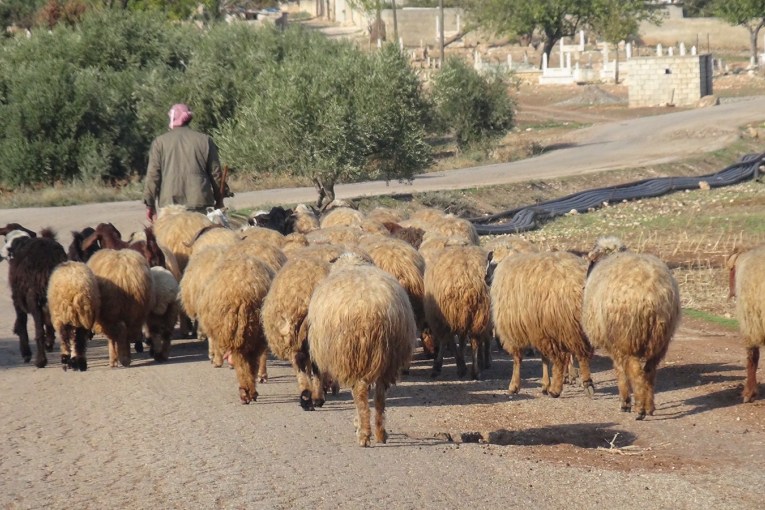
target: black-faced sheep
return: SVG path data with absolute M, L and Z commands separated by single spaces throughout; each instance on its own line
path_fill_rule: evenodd
M 60 264 L 53 271 L 49 281 L 47 293 L 51 321 L 61 340 L 61 360 L 64 369 L 71 368 L 82 371 L 87 370 L 86 348 L 99 315 L 101 302 L 99 289 L 95 276 L 83 262 L 68 261 Z
M 467 372 L 464 356 L 465 342 L 469 340 L 473 354 L 471 373 L 472 378 L 479 378 L 481 366 L 487 364 L 485 342 L 488 342 L 491 329 L 491 318 L 489 289 L 485 281 L 485 277 L 488 255 L 481 247 L 471 245 L 446 247 L 434 254 L 432 262 L 426 260 L 424 280 L 425 292 L 424 304 L 426 320 L 434 335 L 438 348 L 433 367 L 433 376 L 440 374 L 446 345 L 455 353 L 459 377 L 464 376 Z M 455 334 L 460 340 L 460 346 L 458 350 L 454 342 Z
M 678 285 L 664 262 L 651 255 L 618 251 L 599 260 L 603 246 L 618 247 L 619 243 L 612 238 L 600 240 L 591 254 L 591 268 L 586 280 L 582 312 L 582 325 L 593 346 L 604 349 L 613 360 L 617 375 L 622 411 L 631 411 L 630 387 L 634 396 L 637 419 L 642 420 L 646 414 L 653 415 L 655 409 L 654 400 L 654 388 L 657 368 L 666 353 L 673 335 L 679 323 L 681 310 Z
M 66 254 L 63 248 L 55 239 L 55 234 L 47 229 L 42 231 L 40 237 L 31 236 L 28 229 L 17 229 L 15 223 L 0 229 L 0 234 L 13 239 L 7 247 L 7 256 L 9 260 L 9 274 L 8 279 L 16 318 L 13 331 L 19 336 L 20 349 L 23 360 L 28 363 L 32 357 L 27 328 L 27 316 L 32 315 L 35 327 L 35 342 L 37 347 L 35 365 L 40 369 L 47 364 L 46 350 L 51 352 L 55 338 L 55 331 L 51 323 L 47 303 L 47 288 L 51 273 L 59 263 L 66 262 Z
M 558 398 L 562 390 L 564 368 L 571 353 L 579 360 L 583 385 L 590 393 L 593 389 L 589 367 L 589 360 L 593 353 L 592 347 L 584 333 L 580 322 L 583 288 L 588 264 L 582 259 L 566 252 L 514 254 L 501 260 L 494 271 L 490 289 L 494 330 L 502 346 L 514 359 L 512 377 L 508 389 L 509 393 L 517 393 L 521 385 L 520 371 L 523 351 L 530 346 L 541 352 L 543 364 L 542 392 Z M 552 364 L 552 382 L 550 381 L 548 364 Z
M 116 368 L 118 360 L 123 367 L 131 364 L 130 342 L 142 343 L 142 328 L 150 308 L 152 296 L 152 281 L 149 266 L 145 258 L 137 252 L 129 249 L 122 250 L 102 249 L 93 255 L 87 264 L 96 277 L 101 297 L 101 310 L 96 325 L 96 331 L 104 334 L 108 338 L 109 352 L 109 365 Z
M 301 407 L 306 410 L 313 410 L 314 404 L 320 407 L 323 403 L 323 396 L 318 381 L 311 382 L 311 370 L 307 343 L 299 341 L 298 334 L 307 314 L 311 296 L 316 286 L 330 273 L 330 263 L 317 257 L 304 256 L 291 259 L 275 276 L 264 302 L 261 316 L 264 332 L 271 352 L 280 359 L 290 361 L 297 376 Z
M 369 446 L 371 434 L 368 394 L 371 383 L 375 385 L 375 440 L 383 444 L 387 439 L 384 423 L 385 395 L 390 385 L 395 384 L 399 370 L 410 360 L 416 328 L 413 313 L 406 292 L 391 275 L 365 262 L 355 255 L 343 255 L 335 264 L 328 277 L 317 286 L 312 295 L 304 328 L 309 343 L 311 358 L 321 372 L 329 374 L 343 385 L 351 387 L 357 412 L 357 438 L 360 446 Z
M 230 359 L 236 371 L 239 387 L 240 400 L 245 405 L 257 399 L 256 378 L 259 358 L 266 347 L 266 341 L 260 321 L 260 310 L 273 278 L 273 272 L 265 263 L 254 257 L 237 254 L 233 256 L 225 256 L 219 260 L 214 271 L 216 276 L 207 285 L 199 297 L 197 311 L 200 327 L 214 339 L 221 350 L 230 354 Z
M 736 313 L 739 323 L 739 329 L 744 341 L 747 354 L 747 372 L 742 401 L 746 403 L 754 401 L 758 396 L 756 374 L 758 367 L 760 348 L 765 345 L 765 246 L 760 246 L 745 252 L 733 254 L 728 260 L 727 266 L 730 271 L 730 290 L 731 297 L 736 297 Z

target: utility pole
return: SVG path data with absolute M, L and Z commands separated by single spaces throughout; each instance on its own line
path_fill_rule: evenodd
M 393 19 L 394 38 L 394 42 L 397 46 L 399 43 L 399 38 L 397 20 L 396 0 L 391 0 L 392 13 Z
M 444 62 L 444 13 L 443 0 L 439 0 L 439 35 L 440 57 L 440 65 L 443 66 Z

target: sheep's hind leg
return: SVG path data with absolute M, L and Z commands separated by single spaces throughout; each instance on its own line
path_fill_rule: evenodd
M 758 366 L 760 351 L 758 347 L 747 348 L 747 372 L 744 390 L 743 393 L 743 402 L 748 403 L 753 402 L 756 398 L 758 393 L 757 390 L 757 385 L 756 374 Z
M 459 345 L 456 346 L 454 350 L 455 354 L 455 359 L 457 367 L 457 374 L 459 378 L 464 377 L 467 373 L 467 367 L 465 359 L 466 336 L 459 336 Z M 454 336 L 450 334 L 451 342 L 454 345 Z
M 620 409 L 624 412 L 630 412 L 631 410 L 630 385 L 626 370 L 626 363 L 623 361 L 618 361 L 614 360 L 614 365 L 617 376 L 617 382 L 621 404 L 620 405 Z
M 55 330 L 52 325 L 49 317 L 46 312 L 44 319 L 45 343 L 45 347 L 47 352 L 52 352 L 55 344 Z
M 637 413 L 636 420 L 643 420 L 646 415 L 646 374 L 643 366 L 639 359 L 634 356 L 630 356 L 627 360 L 627 375 L 631 386 L 632 386 L 635 403 L 635 409 Z
M 559 397 L 562 392 L 563 384 L 563 376 L 564 368 L 568 357 L 564 356 L 558 356 L 552 360 L 552 380 L 547 393 L 552 397 L 555 398 Z
M 654 395 L 655 393 L 655 383 L 657 372 L 657 368 L 658 360 L 651 360 L 646 362 L 643 373 L 644 375 L 644 389 L 643 387 L 644 396 L 643 400 L 645 403 L 645 411 L 648 415 L 653 416 L 655 411 Z
M 581 357 L 577 356 L 576 358 L 578 362 L 579 366 L 579 375 L 581 378 L 581 383 L 587 395 L 590 399 L 594 394 L 594 385 L 592 379 L 589 361 L 589 358 L 585 357 Z
M 19 338 L 21 355 L 24 362 L 29 363 L 31 359 L 32 355 L 31 349 L 29 344 L 29 340 L 27 326 L 27 313 L 22 311 L 17 308 L 16 311 L 16 319 L 13 331 Z
M 267 365 L 268 353 L 269 355 L 268 349 L 264 349 L 264 350 L 260 355 L 258 361 L 258 383 L 266 383 L 268 380 Z
M 76 328 L 74 334 L 74 355 L 71 361 L 71 365 L 74 370 L 85 371 L 87 370 L 87 366 L 86 349 L 89 333 L 85 328 Z
M 472 354 L 471 375 L 472 380 L 479 380 L 482 366 L 483 352 L 482 342 L 480 337 L 471 337 L 470 340 Z
M 42 312 L 39 309 L 32 312 L 35 328 L 35 341 L 37 350 L 35 360 L 35 367 L 42 368 L 47 365 L 47 358 L 46 351 L 48 350 L 46 344 L 46 338 L 45 323 Z
M 509 394 L 516 394 L 519 392 L 521 385 L 521 376 L 522 350 L 518 348 L 515 348 L 512 353 L 514 362 L 513 363 L 513 367 L 511 379 L 508 389 Z
M 61 340 L 60 348 L 62 368 L 66 371 L 71 366 L 72 355 L 76 353 L 76 347 L 72 343 L 73 330 L 72 326 L 66 325 L 61 328 L 60 334 Z M 71 352 L 75 349 L 75 353 Z
M 369 385 L 364 381 L 358 381 L 353 387 L 352 393 L 356 408 L 357 439 L 360 446 L 367 447 L 370 445 L 371 430 L 370 421 L 370 412 L 368 398 Z
M 231 359 L 234 366 L 239 384 L 239 393 L 242 404 L 248 404 L 253 401 L 256 401 L 258 394 L 256 390 L 256 376 L 258 356 L 252 351 L 246 352 L 242 352 L 238 350 L 231 350 Z
M 548 358 L 541 354 L 542 368 L 542 393 L 545 395 L 549 394 L 550 385 L 550 381 L 549 368 L 550 362 Z
M 382 444 L 387 443 L 388 435 L 384 427 L 384 422 L 385 402 L 387 387 L 383 382 L 378 380 L 375 386 L 375 409 L 376 413 L 375 420 L 375 441 Z

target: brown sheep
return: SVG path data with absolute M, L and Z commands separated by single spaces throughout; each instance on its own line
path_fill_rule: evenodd
M 261 316 L 264 332 L 271 352 L 280 359 L 290 361 L 297 376 L 301 407 L 306 410 L 313 410 L 314 404 L 320 408 L 323 403 L 323 397 L 318 383 L 310 380 L 312 374 L 308 354 L 308 346 L 298 340 L 298 334 L 307 314 L 309 302 L 316 285 L 328 275 L 331 267 L 329 263 L 319 258 L 306 256 L 291 258 L 275 276 L 264 302 Z
M 493 324 L 501 345 L 514 359 L 512 376 L 508 390 L 511 394 L 519 392 L 521 384 L 520 368 L 524 349 L 533 345 L 542 355 L 543 369 L 542 391 L 556 398 L 561 394 L 564 371 L 569 355 L 573 354 L 579 362 L 583 385 L 590 394 L 593 388 L 589 367 L 589 360 L 593 353 L 592 347 L 584 333 L 580 323 L 583 289 L 588 264 L 582 259 L 566 252 L 518 254 L 504 258 L 496 267 L 490 289 Z M 549 376 L 548 364 L 552 364 L 552 383 Z
M 127 367 L 131 364 L 130 341 L 140 343 L 142 327 L 148 314 L 152 296 L 152 281 L 149 266 L 144 257 L 132 250 L 123 250 L 101 249 L 92 256 L 87 264 L 96 277 L 101 297 L 101 310 L 96 323 L 96 331 L 107 336 L 109 348 L 109 365 L 116 368 L 118 359 L 121 365 Z
M 274 275 L 271 269 L 262 261 L 254 257 L 237 254 L 232 256 L 225 256 L 218 261 L 214 270 L 215 277 L 210 280 L 198 299 L 198 316 L 200 327 L 214 339 L 221 350 L 229 355 L 238 379 L 240 400 L 245 405 L 257 399 L 256 381 L 259 358 L 266 347 L 266 342 L 260 321 L 260 311 Z
M 595 257 L 602 246 L 601 242 L 592 252 L 591 267 L 585 285 L 582 312 L 582 326 L 594 347 L 604 349 L 613 360 L 617 375 L 622 411 L 631 411 L 630 387 L 634 394 L 637 419 L 641 420 L 654 413 L 654 388 L 658 365 L 665 355 L 680 320 L 680 299 L 678 286 L 666 264 L 653 255 L 631 253 L 626 251 L 613 253 L 600 260 Z
M 343 385 L 351 387 L 356 408 L 357 438 L 360 446 L 369 446 L 371 434 L 368 394 L 370 385 L 375 384 L 375 440 L 384 444 L 388 438 L 384 426 L 385 393 L 391 384 L 395 384 L 399 371 L 410 359 L 416 330 L 413 313 L 406 292 L 392 276 L 351 254 L 342 256 L 334 265 L 329 275 L 314 289 L 303 330 L 309 342 L 311 358 L 321 372 L 329 374 Z
M 731 297 L 736 297 L 736 312 L 739 323 L 739 327 L 747 353 L 747 373 L 743 393 L 743 403 L 753 402 L 758 396 L 756 374 L 758 367 L 760 347 L 765 345 L 765 302 L 763 298 L 765 294 L 765 245 L 741 253 L 736 253 L 729 258 L 727 266 L 730 271 Z
M 481 365 L 486 365 L 489 360 L 484 358 L 487 350 L 484 344 L 488 342 L 491 329 L 489 289 L 485 281 L 485 275 L 488 255 L 481 247 L 471 246 L 447 246 L 434 255 L 432 262 L 426 261 L 424 280 L 425 292 L 424 304 L 427 323 L 431 328 L 438 347 L 437 355 L 433 367 L 433 377 L 441 373 L 446 344 L 455 354 L 459 377 L 464 376 L 467 372 L 464 356 L 465 342 L 469 341 L 472 347 L 473 359 L 470 375 L 475 379 L 480 376 Z M 454 342 L 455 334 L 460 340 L 460 346 L 458 350 Z
M 64 369 L 71 368 L 82 371 L 87 370 L 86 348 L 100 310 L 101 299 L 95 276 L 85 263 L 72 261 L 59 264 L 51 275 L 48 285 L 47 295 L 51 321 L 61 340 L 61 361 Z

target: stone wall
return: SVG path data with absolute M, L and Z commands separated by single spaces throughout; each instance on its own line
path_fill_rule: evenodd
M 628 63 L 628 95 L 630 107 L 647 107 L 670 104 L 678 106 L 686 106 L 695 104 L 701 97 L 712 94 L 712 58 L 710 54 L 696 55 L 641 57 L 633 57 Z

